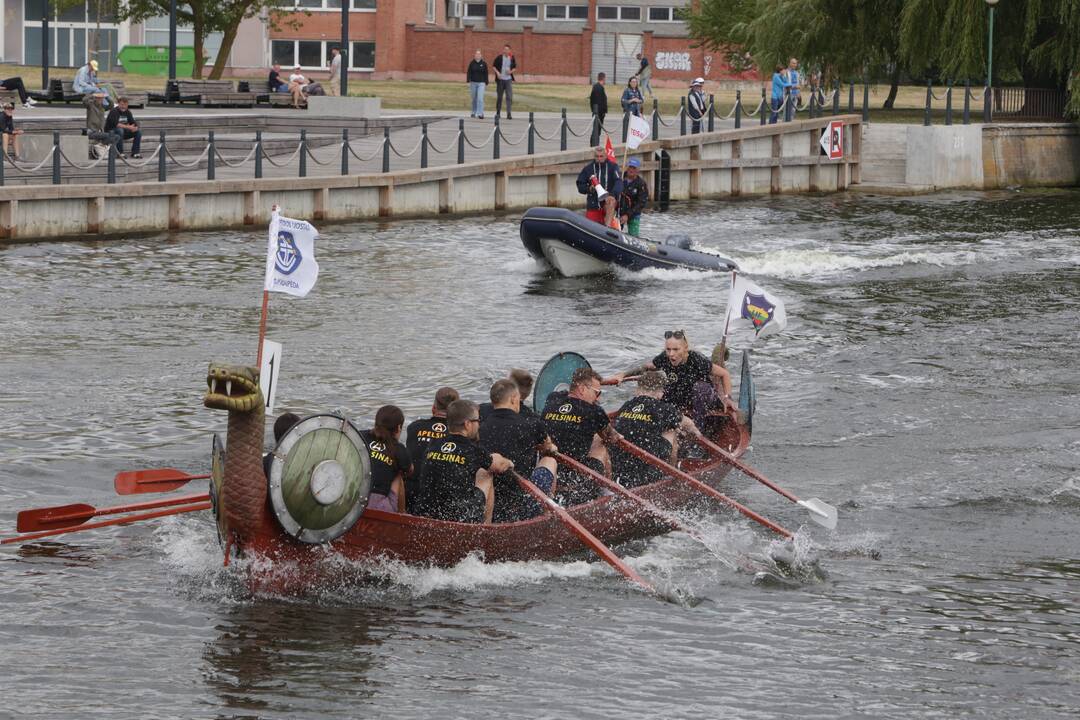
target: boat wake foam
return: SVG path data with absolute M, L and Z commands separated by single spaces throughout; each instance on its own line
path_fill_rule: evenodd
M 820 249 L 788 249 L 771 251 L 755 255 L 731 256 L 745 273 L 787 279 L 827 277 L 850 272 L 911 265 L 925 265 L 937 267 L 961 266 L 1001 259 L 1004 254 L 1013 254 L 1006 249 L 996 248 L 989 252 L 984 247 L 979 249 L 945 250 L 936 252 L 906 250 L 892 254 L 868 256 L 846 254 Z

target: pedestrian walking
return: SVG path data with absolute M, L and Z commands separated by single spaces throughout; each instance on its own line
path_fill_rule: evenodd
M 598 120 L 602 126 L 608 109 L 608 101 L 605 87 L 606 77 L 606 73 L 601 72 L 597 74 L 597 80 L 592 89 L 589 100 L 591 112 Z M 593 141 L 593 146 L 599 141 Z
M 641 90 L 648 93 L 649 97 L 655 97 L 651 85 L 651 76 L 652 68 L 648 59 L 644 53 L 639 53 L 635 56 L 640 62 L 639 70 L 635 74 L 639 81 Z
M 470 93 L 471 109 L 471 117 L 484 119 L 484 96 L 489 76 L 489 69 L 480 49 L 476 49 L 474 56 L 467 69 L 467 81 Z
M 493 67 L 496 72 L 497 86 L 496 117 L 501 113 L 504 95 L 506 100 L 506 119 L 512 119 L 512 101 L 514 76 L 513 71 L 516 67 L 516 60 L 508 43 L 503 47 L 503 52 L 493 61 Z

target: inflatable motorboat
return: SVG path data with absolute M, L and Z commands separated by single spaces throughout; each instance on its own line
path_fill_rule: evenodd
M 592 221 L 573 211 L 561 208 L 537 207 L 526 210 L 520 222 L 520 235 L 524 246 L 534 258 L 545 260 L 560 273 L 567 277 L 609 272 L 617 265 L 634 271 L 649 268 L 675 269 L 683 268 L 707 271 L 729 271 L 739 269 L 734 261 L 716 254 L 693 249 L 690 238 L 685 235 L 674 235 L 661 242 L 633 236 Z

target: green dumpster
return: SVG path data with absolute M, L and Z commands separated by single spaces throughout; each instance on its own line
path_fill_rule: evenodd
M 127 45 L 121 49 L 118 55 L 119 61 L 127 72 L 143 75 L 168 77 L 169 64 L 169 46 L 137 45 Z M 193 73 L 195 53 L 194 48 L 190 46 L 177 46 L 176 71 L 178 78 L 190 78 Z

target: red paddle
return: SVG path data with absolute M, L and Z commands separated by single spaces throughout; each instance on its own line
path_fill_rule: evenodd
M 516 472 L 513 474 L 522 488 L 553 513 L 580 539 L 610 565 L 633 583 L 650 593 L 657 594 L 656 589 L 625 563 L 612 551 L 569 514 L 569 512 L 529 481 Z
M 210 509 L 210 502 L 201 502 L 199 503 L 138 514 L 91 523 L 80 526 L 32 533 L 5 538 L 0 541 L 0 545 L 25 542 L 42 538 L 104 527 L 114 525 L 119 525 L 171 515 Z
M 80 525 L 97 516 L 125 513 L 187 504 L 197 502 L 207 501 L 210 495 L 202 493 L 165 499 L 97 509 L 87 504 L 75 504 L 26 510 L 17 514 L 17 530 L 21 533 L 55 529 Z
M 115 491 L 120 495 L 126 495 L 146 493 L 167 492 L 180 488 L 192 480 L 207 479 L 211 475 L 190 475 L 174 468 L 161 468 L 121 472 L 117 474 L 114 480 Z
M 638 458 L 662 470 L 666 473 L 689 484 L 696 489 L 734 508 L 745 516 L 785 537 L 792 538 L 794 533 L 760 515 L 679 469 L 657 458 L 621 437 L 617 443 L 621 448 Z

